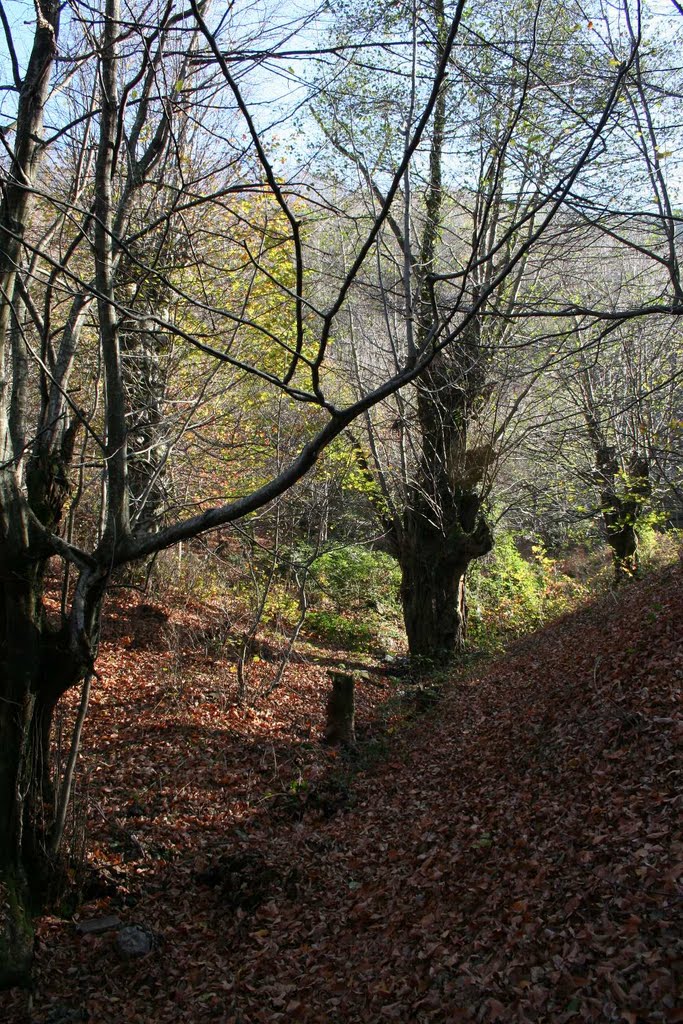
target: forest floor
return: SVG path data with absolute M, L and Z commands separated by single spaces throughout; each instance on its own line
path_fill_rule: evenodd
M 183 603 L 168 610 L 123 591 L 111 608 L 84 738 L 75 834 L 87 825 L 88 849 L 83 855 L 87 898 L 71 915 L 39 920 L 34 993 L 1 996 L 0 1019 L 14 1022 L 124 1024 L 219 1021 L 223 1024 L 425 1022 L 683 1022 L 682 840 L 680 775 L 683 573 L 680 566 L 631 585 L 517 642 L 505 655 L 454 675 L 440 691 L 416 690 L 367 658 L 368 676 L 358 685 L 359 748 L 352 757 L 322 745 L 328 667 L 350 656 L 306 647 L 277 691 L 250 708 L 235 704 L 234 667 L 213 652 L 205 610 Z M 108 916 L 142 926 L 155 935 L 152 951 L 140 959 L 122 959 L 112 930 L 82 934 L 82 923 Z

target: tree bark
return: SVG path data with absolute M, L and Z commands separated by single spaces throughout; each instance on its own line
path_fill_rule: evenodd
M 38 673 L 37 655 L 38 647 L 30 582 L 17 579 L 14 565 L 0 567 L 2 647 L 0 651 L 0 674 L 4 681 L 2 691 L 3 706 L 0 710 L 0 820 L 3 824 L 0 834 L 0 900 L 2 933 L 0 937 L 0 987 L 26 982 L 32 953 L 32 931 L 30 921 L 30 893 L 24 857 L 26 814 L 26 790 L 31 778 L 33 725 L 36 699 L 33 683 Z
M 92 667 L 92 630 L 97 628 L 102 590 L 101 580 L 95 580 L 85 603 L 85 619 L 91 639 L 79 635 L 76 644 L 69 624 L 57 630 L 46 622 L 42 599 L 42 567 L 29 557 L 9 559 L 0 553 L 0 677 L 2 684 L 0 715 L 0 855 L 0 988 L 28 982 L 32 948 L 31 917 L 43 904 L 60 872 L 55 870 L 59 858 L 50 849 L 50 835 L 54 822 L 53 790 L 49 769 L 49 738 L 54 708 L 62 695 L 78 683 Z
M 435 664 L 450 661 L 464 650 L 467 627 L 466 573 L 471 561 L 486 554 L 493 547 L 493 534 L 484 516 L 475 514 L 474 523 L 468 521 L 472 506 L 479 504 L 475 494 L 461 495 L 460 501 L 451 499 L 452 520 L 449 529 L 439 528 L 419 505 L 406 511 L 399 549 L 399 557 L 402 573 L 401 595 L 404 619 L 411 657 Z
M 410 655 L 436 664 L 455 658 L 464 649 L 467 621 L 465 578 L 469 562 L 486 554 L 493 546 L 493 534 L 482 509 L 482 499 L 478 489 L 495 455 L 491 446 L 468 447 L 470 426 L 485 388 L 485 364 L 479 319 L 475 319 L 451 354 L 439 353 L 421 375 L 417 387 L 417 413 L 422 451 L 413 482 L 408 485 L 406 507 L 397 540 L 402 574 L 402 601 Z
M 647 460 L 633 453 L 628 465 L 628 471 L 621 474 L 616 448 L 603 444 L 596 448 L 596 478 L 600 486 L 600 502 L 607 541 L 611 548 L 617 582 L 636 574 L 638 570 L 638 546 L 637 523 L 650 492 L 649 467 Z

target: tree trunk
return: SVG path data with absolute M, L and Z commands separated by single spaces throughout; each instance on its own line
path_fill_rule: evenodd
M 0 874 L 2 889 L 2 933 L 0 937 L 0 988 L 27 981 L 32 952 L 32 931 L 30 921 L 32 891 L 28 881 L 36 842 L 34 834 L 35 816 L 31 806 L 37 781 L 34 772 L 37 762 L 36 693 L 40 670 L 40 635 L 33 582 L 15 565 L 3 565 L 0 570 L 0 624 L 2 631 L 0 654 L 0 676 L 2 680 L 2 703 L 0 707 L 0 821 L 4 822 L 0 834 Z
M 637 551 L 638 545 L 635 524 L 623 520 L 626 514 L 623 509 L 611 507 L 602 511 L 606 526 L 607 539 L 612 551 L 615 574 L 617 581 L 635 575 L 638 570 L 638 556 Z
M 458 656 L 464 650 L 467 628 L 466 573 L 471 561 L 491 550 L 493 539 L 490 529 L 483 516 L 477 518 L 471 532 L 465 532 L 456 521 L 446 533 L 416 509 L 407 511 L 399 549 L 399 557 L 402 573 L 401 594 L 404 619 L 411 657 L 434 663 L 444 663 Z
M 425 534 L 430 524 L 425 524 L 420 538 L 414 537 L 402 552 L 401 563 L 402 574 L 401 593 L 404 619 L 411 657 L 439 662 L 449 660 L 463 649 L 466 635 L 466 615 L 463 601 L 465 566 L 458 566 L 444 549 L 445 537 L 441 551 Z
M 402 600 L 410 655 L 434 663 L 449 661 L 462 652 L 466 640 L 467 614 L 464 579 L 470 562 L 492 550 L 493 535 L 482 509 L 482 499 L 478 489 L 495 454 L 490 444 L 468 448 L 469 423 L 485 386 L 484 362 L 480 342 L 480 324 L 475 322 L 465 336 L 453 362 L 439 355 L 422 374 L 417 384 L 417 407 L 422 450 L 415 481 L 407 488 L 407 500 L 397 544 L 402 572 Z
M 3 600 L 3 635 L 13 635 L 19 642 L 3 653 L 0 668 L 4 678 L 3 705 L 0 709 L 0 820 L 3 824 L 0 834 L 0 906 L 2 931 L 0 935 L 0 989 L 27 981 L 32 953 L 32 931 L 30 923 L 30 895 L 23 857 L 26 786 L 30 778 L 32 724 L 35 702 L 31 684 L 33 675 L 32 654 L 36 650 L 35 635 L 32 630 L 21 629 L 22 637 L 17 630 L 17 615 L 8 613 L 7 602 Z
M 428 660 L 436 663 L 448 661 L 464 650 L 467 624 L 467 611 L 465 597 L 465 573 L 449 570 L 444 571 L 444 566 L 440 564 L 427 564 L 414 557 L 409 565 L 403 564 L 402 593 L 404 619 L 411 657 L 424 661 Z
M 616 582 L 635 575 L 638 570 L 638 547 L 637 524 L 650 493 L 649 466 L 647 460 L 633 453 L 629 461 L 627 470 L 621 472 L 616 450 L 613 446 L 602 444 L 596 448 L 596 477 L 601 486 L 600 499 L 606 537 L 612 551 Z
M 122 333 L 122 372 L 127 402 L 128 446 L 128 481 L 133 527 L 137 532 L 155 532 L 160 526 L 164 508 L 168 505 L 164 470 L 165 460 L 162 432 L 162 419 L 165 384 L 160 365 L 161 342 L 152 322 L 139 324 L 137 332 Z
M 7 545 L 0 543 L 0 822 L 0 988 L 28 983 L 33 943 L 31 918 L 59 884 L 58 859 L 49 851 L 50 831 L 54 823 L 53 789 L 50 774 L 50 730 L 54 709 L 60 697 L 80 680 L 90 667 L 89 646 L 82 637 L 82 647 L 74 648 L 67 627 L 57 630 L 46 622 L 42 599 L 42 561 L 24 554 L 10 559 L 6 557 Z M 97 620 L 101 595 L 97 586 L 93 590 L 95 605 L 87 602 Z M 91 626 L 93 617 L 85 619 Z

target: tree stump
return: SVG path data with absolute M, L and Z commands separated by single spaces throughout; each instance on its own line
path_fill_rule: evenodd
M 339 744 L 349 747 L 354 747 L 356 743 L 354 716 L 354 695 L 355 679 L 353 674 L 338 670 L 329 670 L 328 675 L 332 683 L 332 688 L 328 696 L 327 707 L 327 716 L 325 732 L 325 741 L 330 744 Z

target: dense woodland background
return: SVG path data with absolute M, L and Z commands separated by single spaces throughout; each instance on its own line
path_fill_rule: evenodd
M 303 4 L 283 10 L 269 3 L 64 3 L 0 3 L 4 48 L 0 55 L 0 834 L 2 987 L 29 983 L 39 914 L 94 915 L 141 902 L 155 943 L 165 928 L 132 877 L 179 871 L 185 886 L 220 885 L 239 929 L 276 892 L 313 908 L 294 856 L 290 875 L 267 844 L 292 852 L 272 821 L 263 834 L 244 825 L 256 805 L 317 826 L 354 806 L 353 787 L 379 764 L 408 764 L 390 738 L 417 715 L 416 747 L 442 716 L 455 716 L 444 749 L 455 749 L 471 725 L 486 762 L 488 718 L 516 708 L 540 744 L 575 742 L 577 767 L 590 759 L 591 740 L 559 725 L 553 701 L 579 707 L 578 679 L 599 718 L 617 708 L 608 763 L 632 756 L 625 737 L 643 730 L 643 758 L 668 749 L 676 669 L 674 604 L 683 510 L 681 59 L 683 12 L 678 3 L 497 1 L 492 3 Z M 679 1020 L 672 985 L 640 978 L 632 994 L 619 974 L 608 1010 L 590 967 L 585 996 L 535 997 L 533 975 L 467 994 L 432 972 L 418 1006 L 371 962 L 360 973 L 387 1000 L 359 996 L 344 1020 L 416 1019 L 515 1020 Z M 215 815 L 193 803 L 184 818 L 153 787 L 163 764 L 178 775 L 176 801 L 204 775 L 194 760 L 205 760 L 223 792 L 232 845 L 217 852 Z M 291 987 L 267 1010 L 245 1009 L 235 978 L 213 1014 L 227 1020 L 327 1019 L 340 1008 L 311 995 L 310 1017 Z M 537 722 L 514 658 L 549 682 Z M 651 693 L 627 691 L 628 674 L 640 673 L 661 655 Z M 651 867 L 668 898 L 671 846 Z M 474 825 L 482 852 L 498 848 L 499 832 Z M 591 616 L 624 616 L 601 641 Z M 631 889 L 622 909 L 628 920 L 647 916 Z M 54 964 L 74 954 L 55 924 Z M 497 800 L 494 780 L 480 776 L 481 808 Z M 601 661 L 624 656 L 629 670 L 602 677 Z M 44 1012 L 57 977 L 41 961 Z M 210 1003 L 188 1007 L 183 1020 L 211 1019 Z M 584 629 L 588 666 L 570 669 Z M 377 815 L 392 802 L 378 780 Z M 499 676 L 507 699 L 487 702 Z M 618 807 L 622 780 L 605 783 Z M 400 860 L 399 846 L 385 837 L 379 844 Z M 502 655 L 487 676 L 479 660 Z M 124 1019 L 153 1019 L 137 1006 Z M 395 967 L 410 976 L 408 952 Z M 37 935 L 52 935 L 43 915 Z

